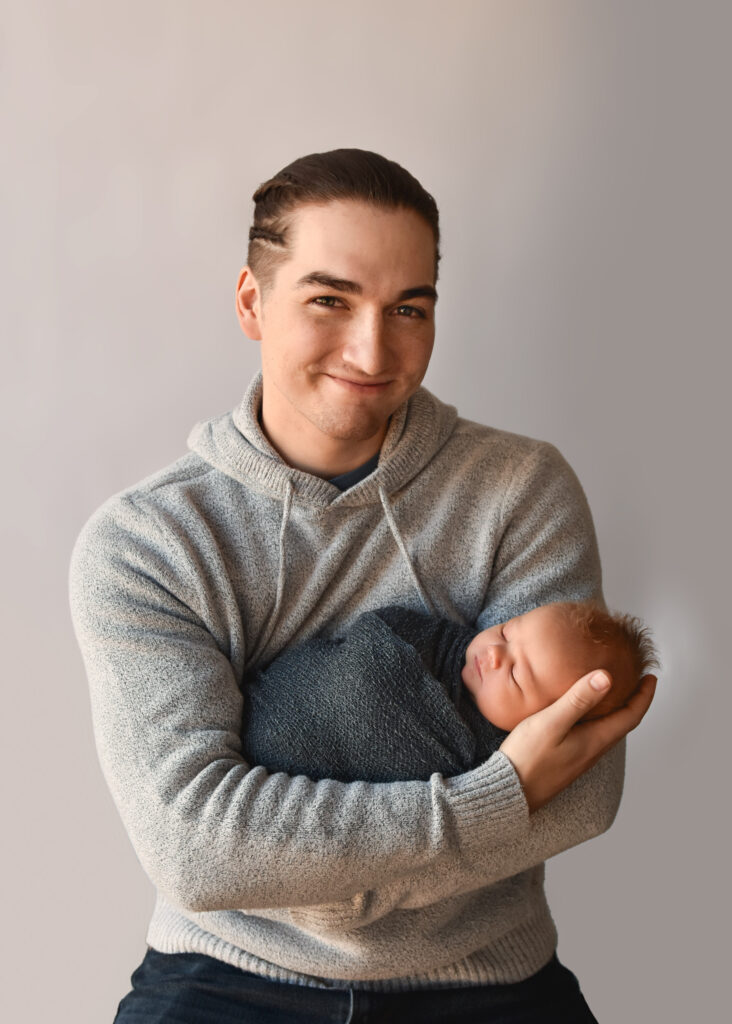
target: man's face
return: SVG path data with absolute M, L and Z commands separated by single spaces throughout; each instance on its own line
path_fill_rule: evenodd
M 571 625 L 560 609 L 548 604 L 477 634 L 468 647 L 462 679 L 482 714 L 500 728 L 509 731 L 525 718 L 554 702 L 577 680 L 590 671 L 604 667 L 607 652 L 583 639 Z
M 339 201 L 321 205 L 304 205 L 292 213 L 289 257 L 277 270 L 272 285 L 255 307 L 261 342 L 264 388 L 262 416 L 264 428 L 273 444 L 290 463 L 321 475 L 336 475 L 365 461 L 380 448 L 391 414 L 418 388 L 426 371 L 434 342 L 434 308 L 435 242 L 430 226 L 412 210 L 390 210 L 355 201 Z

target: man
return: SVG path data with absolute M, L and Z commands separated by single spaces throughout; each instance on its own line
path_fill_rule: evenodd
M 609 828 L 617 808 L 622 782 L 622 737 L 641 720 L 652 696 L 652 677 L 623 710 L 571 728 L 602 696 L 610 681 L 601 672 L 585 676 L 556 704 L 518 726 L 485 764 L 455 778 L 373 785 L 272 774 L 243 760 L 239 732 L 248 671 L 297 641 L 348 622 L 366 608 L 398 603 L 484 626 L 550 601 L 599 596 L 599 566 L 589 510 L 575 477 L 555 448 L 465 421 L 420 386 L 433 347 L 439 232 L 435 200 L 399 165 L 360 150 L 339 150 L 297 160 L 257 191 L 248 260 L 236 289 L 237 315 L 246 334 L 261 343 L 262 367 L 237 411 L 195 429 L 188 456 L 103 505 L 83 530 L 72 559 L 72 609 L 90 680 L 97 745 L 105 775 L 141 863 L 159 891 L 145 956 L 117 1020 L 354 1020 L 593 1020 L 573 977 L 555 959 L 556 933 L 542 892 L 543 859 Z

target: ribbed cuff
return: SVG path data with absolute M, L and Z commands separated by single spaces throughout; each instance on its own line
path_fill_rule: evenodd
M 519 837 L 527 831 L 529 824 L 529 808 L 518 776 L 510 760 L 500 751 L 496 751 L 487 761 L 469 772 L 444 780 L 461 845 L 465 849 L 501 844 Z

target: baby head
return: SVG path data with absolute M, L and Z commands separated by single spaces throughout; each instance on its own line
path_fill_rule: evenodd
M 595 669 L 606 669 L 612 680 L 611 690 L 585 718 L 598 717 L 622 706 L 637 688 L 644 673 L 658 663 L 656 651 L 648 630 L 638 619 L 628 615 L 612 614 L 592 603 L 561 602 L 543 606 L 478 633 L 468 646 L 461 678 L 482 714 L 502 730 L 510 731 L 523 719 L 553 703 L 579 678 Z

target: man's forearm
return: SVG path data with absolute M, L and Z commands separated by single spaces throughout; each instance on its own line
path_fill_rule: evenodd
M 529 816 L 526 830 L 517 836 L 507 834 L 499 845 L 478 847 L 467 856 L 459 856 L 451 860 L 449 872 L 438 865 L 429 865 L 382 886 L 343 901 L 329 901 L 325 904 L 299 908 L 295 915 L 295 922 L 323 933 L 347 932 L 382 918 L 394 910 L 416 909 L 499 882 L 536 866 L 553 856 L 601 834 L 610 827 L 617 812 L 623 787 L 625 745 L 622 741 L 589 771 L 560 793 L 545 807 Z

